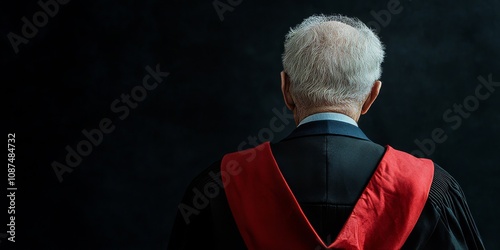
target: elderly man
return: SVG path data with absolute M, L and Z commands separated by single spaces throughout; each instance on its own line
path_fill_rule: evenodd
M 367 26 L 357 19 L 337 16 L 312 16 L 290 31 L 286 37 L 283 56 L 284 69 L 281 73 L 281 87 L 285 103 L 293 113 L 297 128 L 282 141 L 272 144 L 266 142 L 254 148 L 226 155 L 196 178 L 188 189 L 179 209 L 169 245 L 170 249 L 406 249 L 484 249 L 483 245 L 462 191 L 457 182 L 445 171 L 430 160 L 417 158 L 388 146 L 384 147 L 369 140 L 357 125 L 358 118 L 367 112 L 379 94 L 381 69 L 384 56 L 384 48 L 379 39 Z

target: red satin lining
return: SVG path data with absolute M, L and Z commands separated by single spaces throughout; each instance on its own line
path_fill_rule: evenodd
M 221 171 L 233 173 L 227 183 L 225 190 L 229 205 L 236 223 L 248 249 L 294 249 L 397 249 L 401 247 L 415 225 L 426 202 L 433 176 L 433 163 L 429 160 L 416 158 L 410 155 L 387 146 L 387 150 L 364 191 L 355 206 L 351 215 L 334 242 L 328 246 L 322 241 L 306 217 L 283 176 L 275 160 L 268 141 L 254 148 L 224 156 L 221 165 Z M 241 171 L 234 171 L 236 167 L 241 167 Z

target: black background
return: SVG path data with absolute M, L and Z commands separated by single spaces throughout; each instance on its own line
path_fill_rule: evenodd
M 386 10 L 388 1 L 268 1 L 245 0 L 223 15 L 224 21 L 220 20 L 211 0 L 199 1 L 72 1 L 61 7 L 27 44 L 20 44 L 16 54 L 8 38 L 9 31 L 21 36 L 22 17 L 32 18 L 41 8 L 36 1 L 12 1 L 1 3 L 1 81 L 5 92 L 4 133 L 16 133 L 16 182 L 18 188 L 16 202 L 16 244 L 11 244 L 3 237 L 0 247 L 15 246 L 19 249 L 109 249 L 161 249 L 166 247 L 177 205 L 187 185 L 194 176 L 225 153 L 235 151 L 240 143 L 267 127 L 274 116 L 273 108 L 281 110 L 283 106 L 279 85 L 284 34 L 308 15 L 337 13 L 358 17 L 365 22 L 377 21 L 371 13 Z M 382 92 L 369 113 L 361 118 L 360 126 L 373 141 L 407 151 L 418 149 L 414 141 L 430 138 L 433 129 L 442 127 L 448 137 L 445 142 L 437 144 L 434 152 L 428 156 L 450 172 L 461 184 L 487 248 L 500 249 L 498 234 L 499 176 L 499 124 L 500 87 L 458 124 L 443 120 L 443 114 L 455 104 L 463 104 L 480 83 L 478 76 L 500 82 L 500 35 L 499 1 L 415 1 L 401 0 L 402 12 L 391 16 L 390 22 L 380 29 L 381 40 L 386 46 Z M 63 183 L 59 182 L 51 166 L 54 161 L 64 163 L 67 145 L 74 147 L 85 138 L 80 131 L 97 128 L 104 117 L 110 118 L 115 127 L 72 172 L 63 175 Z M 141 83 L 148 66 L 157 66 L 171 74 L 122 120 L 110 108 L 111 103 Z M 290 122 L 284 130 L 273 134 L 273 140 L 280 140 L 295 127 Z M 7 202 L 2 202 L 2 226 L 7 223 Z

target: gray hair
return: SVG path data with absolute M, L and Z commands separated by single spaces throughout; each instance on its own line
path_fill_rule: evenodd
M 282 58 L 285 73 L 290 77 L 290 91 L 295 102 L 303 107 L 333 106 L 343 109 L 350 109 L 356 107 L 363 103 L 369 93 L 374 82 L 381 77 L 381 66 L 384 56 L 384 47 L 377 35 L 360 20 L 339 15 L 326 16 L 322 15 L 315 15 L 306 19 L 296 27 L 291 29 L 286 36 Z

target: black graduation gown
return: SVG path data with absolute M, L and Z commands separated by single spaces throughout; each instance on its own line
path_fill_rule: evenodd
M 332 242 L 336 237 L 349 217 L 357 200 L 360 196 L 384 153 L 385 148 L 368 140 L 358 127 L 335 121 L 317 121 L 302 125 L 292 132 L 290 136 L 275 144 L 271 145 L 273 153 L 283 174 L 305 214 L 324 242 Z M 219 161 L 213 164 L 194 179 L 188 188 L 180 205 L 170 237 L 168 249 L 247 249 L 234 220 L 223 189 Z M 417 223 L 404 244 L 403 249 L 485 249 L 460 186 L 445 170 L 435 164 L 432 183 L 427 201 Z

